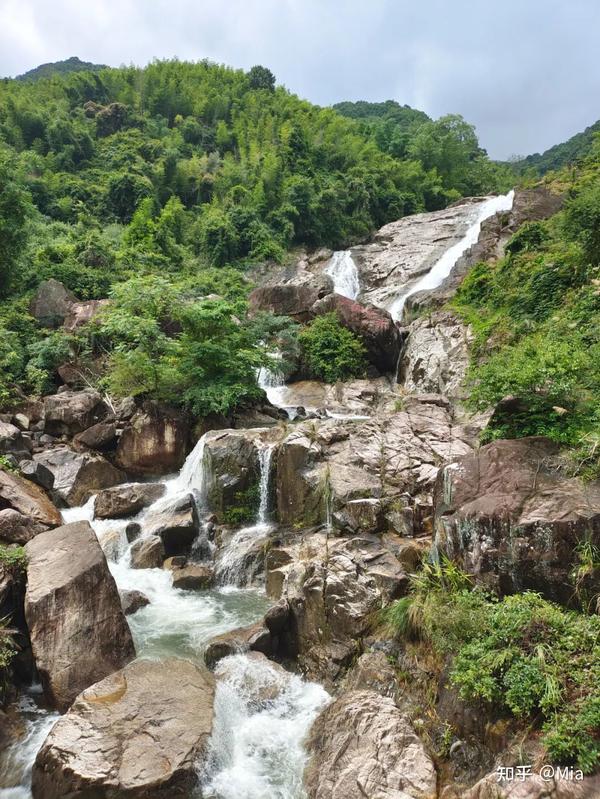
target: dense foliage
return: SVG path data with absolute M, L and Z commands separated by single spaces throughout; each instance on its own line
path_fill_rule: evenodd
M 479 590 L 472 590 L 469 579 L 447 561 L 437 565 L 429 564 L 414 578 L 411 595 L 391 605 L 385 612 L 386 621 L 398 634 L 420 638 L 429 643 L 439 655 L 453 655 L 450 680 L 465 700 L 485 703 L 519 718 L 542 722 L 544 743 L 553 762 L 577 766 L 585 773 L 592 773 L 600 764 L 600 618 L 567 611 L 533 593 L 527 593 L 498 599 Z
M 471 405 L 480 408 L 487 407 L 510 395 L 520 402 L 511 406 L 510 413 L 496 412 L 486 433 L 486 439 L 544 434 L 561 443 L 578 446 L 582 471 L 597 472 L 600 436 L 600 164 L 599 152 L 592 155 L 570 185 L 564 210 L 548 221 L 526 223 L 509 241 L 506 257 L 500 261 L 477 265 L 465 278 L 453 305 L 473 327 L 476 334 L 474 357 L 469 376 Z
M 229 408 L 254 396 L 253 375 L 282 324 L 248 322 L 243 301 L 250 288 L 243 271 L 254 263 L 285 260 L 291 247 L 327 244 L 337 248 L 362 238 L 382 224 L 410 212 L 442 207 L 462 193 L 478 188 L 497 189 L 502 177 L 480 151 L 472 128 L 457 117 L 434 123 L 420 112 L 391 108 L 390 136 L 403 115 L 414 119 L 400 149 L 358 121 L 302 101 L 276 85 L 274 75 L 258 64 L 246 73 L 214 64 L 165 61 L 147 66 L 67 72 L 73 64 L 36 81 L 2 81 L 0 92 L 0 402 L 6 402 L 21 389 L 29 393 L 53 390 L 57 367 L 66 359 L 76 362 L 88 381 L 102 380 L 106 389 L 179 402 L 199 413 Z M 111 297 L 113 304 L 93 331 L 72 335 L 44 330 L 29 314 L 29 300 L 41 280 L 58 279 L 81 301 Z
M 332 312 L 315 318 L 299 335 L 299 340 L 303 361 L 310 370 L 312 377 L 331 383 L 363 376 L 366 370 L 366 350 L 359 338 L 341 324 L 336 313 Z
M 74 56 L 67 59 L 60 61 L 42 64 L 16 77 L 16 80 L 37 80 L 43 78 L 48 78 L 57 75 L 68 73 L 86 71 L 97 71 L 107 68 L 106 65 L 96 64 L 84 61 Z

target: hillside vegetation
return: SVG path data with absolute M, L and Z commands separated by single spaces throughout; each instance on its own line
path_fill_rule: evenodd
M 249 288 L 243 271 L 254 262 L 283 261 L 291 247 L 342 246 L 365 238 L 380 225 L 412 212 L 441 208 L 461 195 L 506 189 L 508 173 L 490 162 L 479 147 L 473 128 L 457 116 L 433 122 L 418 111 L 405 112 L 414 119 L 398 147 L 393 127 L 404 114 L 393 107 L 380 130 L 305 102 L 278 86 L 269 70 L 258 65 L 247 73 L 214 64 L 165 61 L 146 66 L 62 74 L 35 81 L 4 81 L 0 86 L 0 260 L 2 399 L 6 403 L 20 392 L 52 391 L 60 362 L 94 363 L 86 379 L 100 382 L 114 392 L 148 396 L 190 406 L 198 413 L 227 409 L 255 395 L 255 368 L 263 362 L 270 333 L 285 325 L 274 319 L 247 321 L 245 301 Z M 59 279 L 79 300 L 113 297 L 112 309 L 83 337 L 40 329 L 28 312 L 30 298 L 41 280 Z
M 600 119 L 583 131 L 576 134 L 565 142 L 553 146 L 541 154 L 535 153 L 515 162 L 514 167 L 519 174 L 528 173 L 543 175 L 551 171 L 574 165 L 588 157 L 592 151 L 596 134 L 600 133 Z

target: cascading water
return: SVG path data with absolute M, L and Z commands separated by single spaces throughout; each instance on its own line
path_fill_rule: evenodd
M 357 267 L 351 254 L 350 250 L 343 250 L 334 252 L 325 271 L 333 280 L 333 284 L 334 292 L 352 300 L 356 299 L 360 291 L 360 285 Z
M 252 554 L 258 542 L 266 536 L 272 528 L 268 521 L 271 466 L 274 444 L 269 444 L 257 446 L 257 452 L 259 468 L 259 503 L 255 523 L 251 526 L 243 528 L 236 532 L 227 546 L 217 559 L 216 568 L 217 579 L 221 584 L 246 585 L 252 582 L 258 564 Z
M 439 287 L 450 274 L 459 259 L 478 241 L 483 222 L 497 213 L 511 210 L 515 192 L 511 190 L 508 194 L 492 197 L 476 206 L 474 212 L 474 217 L 463 238 L 444 253 L 429 271 L 408 289 L 402 292 L 392 303 L 388 309 L 394 321 L 401 321 L 406 301 L 411 296 L 422 291 L 431 291 Z
M 328 697 L 322 688 L 290 675 L 287 687 L 279 694 L 283 670 L 267 662 L 256 663 L 251 656 L 239 655 L 222 662 L 233 661 L 218 687 L 215 726 L 211 744 L 212 769 L 202 777 L 212 792 L 201 794 L 216 799 L 262 799 L 267 796 L 283 799 L 302 799 L 303 735 Z M 167 509 L 191 491 L 200 502 L 205 497 L 210 465 L 204 455 L 205 440 L 201 439 L 187 459 L 180 473 L 166 482 L 167 490 L 163 497 L 133 518 L 103 521 L 94 519 L 94 496 L 84 506 L 64 510 L 64 523 L 80 520 L 89 521 L 106 553 L 110 569 L 120 590 L 138 590 L 145 594 L 151 602 L 128 618 L 139 657 L 162 658 L 176 655 L 202 662 L 204 649 L 210 639 L 227 631 L 256 622 L 271 604 L 260 590 L 224 585 L 214 590 L 188 591 L 173 588 L 172 572 L 163 568 L 135 569 L 131 567 L 129 546 L 124 529 L 132 521 L 139 523 L 144 536 L 144 522 L 147 515 Z M 21 700 L 19 717 L 25 731 L 24 735 L 0 755 L 0 799 L 31 799 L 30 776 L 36 753 L 58 715 L 41 709 L 26 694 Z M 273 446 L 259 448 L 260 480 L 260 500 L 254 534 L 268 530 L 269 475 Z M 248 700 L 246 676 L 258 670 L 266 692 L 280 697 L 268 706 Z M 248 784 L 236 790 L 226 774 L 239 781 L 248 770 Z M 227 744 L 228 735 L 233 737 L 234 745 Z

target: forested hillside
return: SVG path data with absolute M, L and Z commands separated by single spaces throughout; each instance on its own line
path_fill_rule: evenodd
M 55 75 L 84 71 L 99 71 L 106 68 L 106 65 L 83 61 L 75 56 L 64 60 L 42 64 L 16 77 L 16 80 L 25 81 L 37 80 L 43 78 L 49 78 Z
M 441 208 L 460 197 L 507 187 L 507 172 L 491 163 L 479 148 L 473 128 L 457 116 L 433 122 L 420 112 L 392 109 L 378 129 L 302 101 L 279 86 L 268 69 L 256 66 L 247 73 L 204 62 L 195 64 L 170 61 L 146 66 L 59 75 L 33 82 L 4 81 L 0 86 L 1 255 L 2 399 L 8 401 L 19 387 L 29 393 L 52 389 L 57 365 L 66 358 L 93 361 L 111 391 L 148 395 L 188 405 L 198 412 L 227 409 L 255 392 L 254 369 L 265 359 L 260 344 L 268 333 L 256 322 L 245 322 L 245 266 L 267 260 L 282 261 L 291 247 L 326 245 L 339 248 L 362 239 L 384 223 L 413 212 Z M 114 298 L 93 339 L 42 330 L 28 313 L 30 299 L 41 280 L 58 279 L 79 300 Z M 401 121 L 406 114 L 414 120 L 407 128 Z M 220 298 L 199 302 L 208 293 Z M 234 312 L 242 325 L 230 323 Z
M 581 132 L 576 134 L 565 142 L 553 146 L 541 154 L 537 153 L 528 156 L 516 162 L 514 166 L 518 173 L 534 172 L 536 174 L 543 175 L 550 171 L 573 165 L 589 156 L 592 150 L 596 134 L 600 132 L 600 120 L 599 120 Z

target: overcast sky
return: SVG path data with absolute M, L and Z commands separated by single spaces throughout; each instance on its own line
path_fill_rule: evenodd
M 344 99 L 395 100 L 424 110 L 434 117 L 457 112 L 476 125 L 481 144 L 497 158 L 540 151 L 571 136 L 600 118 L 600 0 L 0 0 L 0 75 L 14 76 L 41 63 L 76 55 L 85 60 L 117 66 L 124 63 L 144 64 L 153 58 L 209 59 L 245 69 L 258 62 L 271 68 L 279 82 L 298 95 L 325 106 Z

